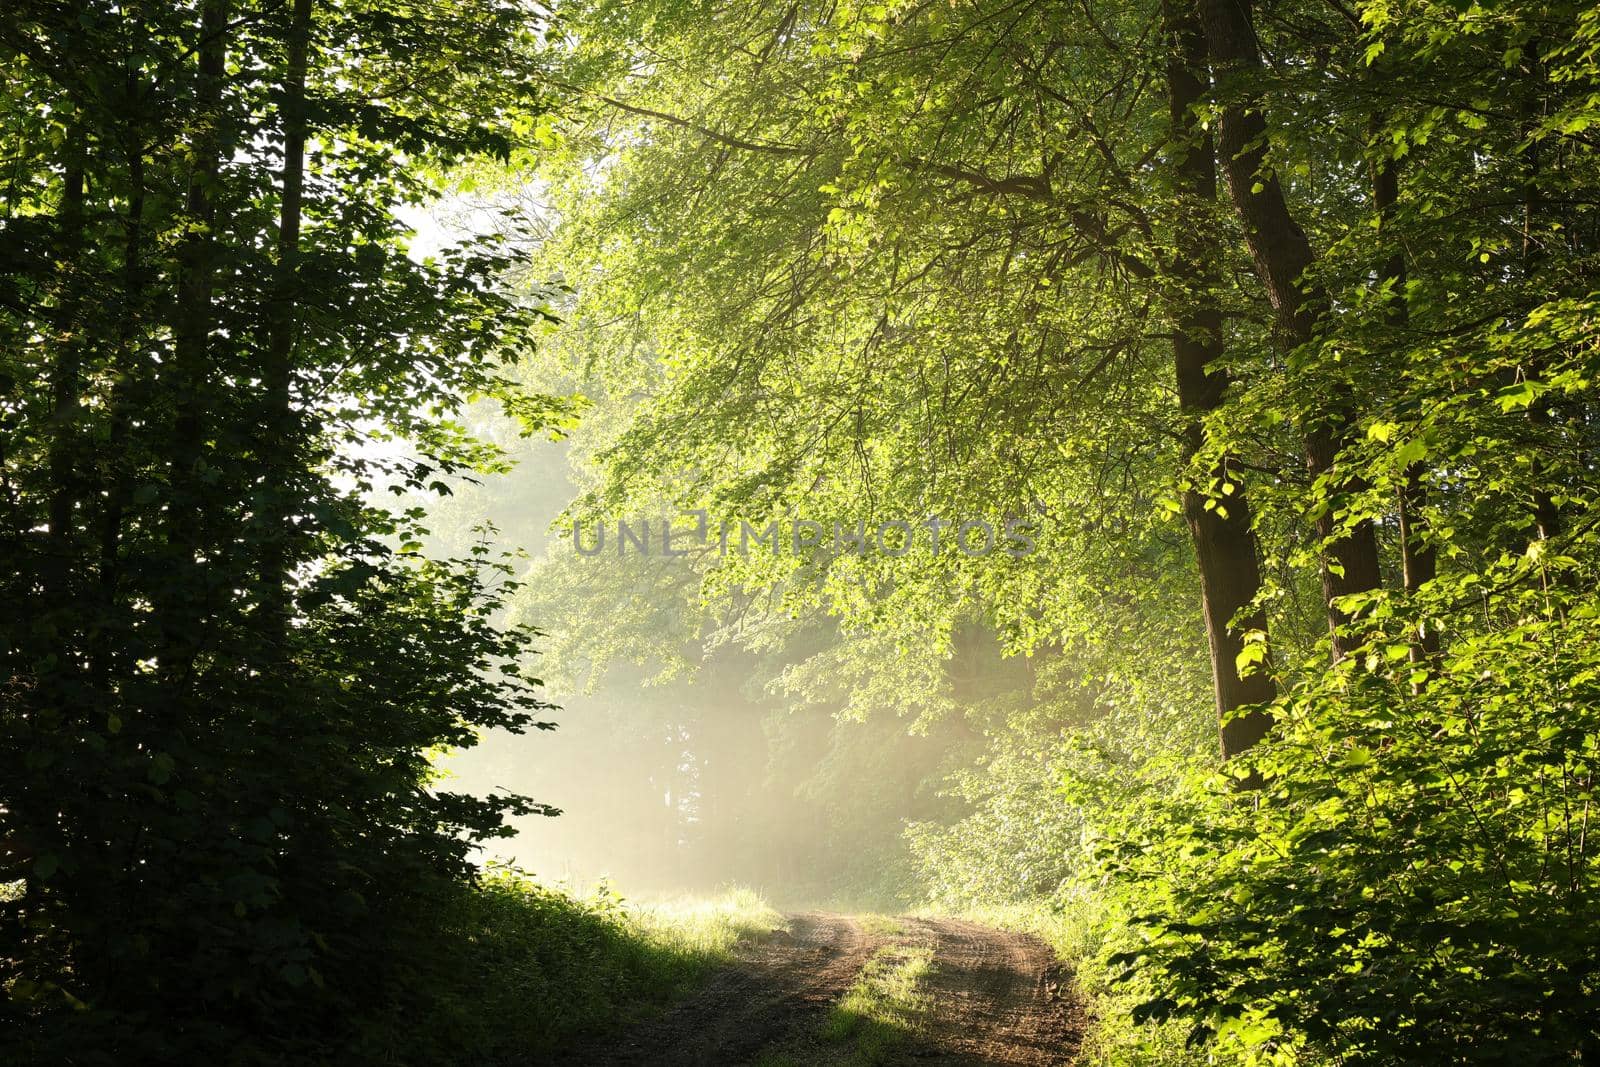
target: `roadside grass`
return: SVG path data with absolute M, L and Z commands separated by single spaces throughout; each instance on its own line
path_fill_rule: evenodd
M 767 940 L 775 933 L 788 928 L 787 920 L 769 905 L 761 895 L 749 889 L 734 887 L 715 897 L 685 897 L 636 905 L 622 905 L 627 918 L 645 937 L 714 962 L 722 962 L 729 958 L 736 946 L 747 943 L 758 944 Z
M 1106 907 L 1091 890 L 1070 887 L 1053 897 L 1002 904 L 983 904 L 966 907 L 960 911 L 960 917 L 984 925 L 1033 935 L 1050 946 L 1058 959 L 1076 971 L 1096 955 L 1104 943 L 1103 922 Z
M 360 1061 L 393 1064 L 506 1063 L 527 1061 L 582 1036 L 602 1032 L 659 1009 L 700 983 L 715 967 L 731 959 L 739 943 L 763 940 L 784 925 L 782 918 L 752 891 L 734 889 L 715 898 L 636 906 L 604 888 L 585 898 L 574 897 L 507 868 L 488 872 L 476 887 L 463 887 L 452 899 L 438 901 L 413 941 L 414 951 L 387 977 L 390 1011 L 362 1028 L 355 1041 Z

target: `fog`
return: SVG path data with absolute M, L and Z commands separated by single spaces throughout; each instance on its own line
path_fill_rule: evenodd
M 967 704 L 1026 691 L 1033 681 L 1027 661 L 1002 661 L 991 634 L 970 629 L 951 658 L 930 648 L 912 657 L 893 645 L 875 651 L 826 621 L 773 618 L 755 610 L 731 626 L 698 603 L 699 574 L 691 559 L 617 552 L 615 524 L 605 550 L 584 558 L 554 525 L 595 474 L 585 466 L 611 422 L 627 416 L 625 405 L 602 403 L 560 440 L 527 436 L 490 401 L 467 408 L 468 428 L 506 451 L 511 472 L 455 481 L 452 495 L 405 498 L 428 511 L 429 555 L 462 558 L 487 535 L 497 550 L 524 554 L 513 563 L 522 588 L 512 599 L 508 620 L 533 625 L 545 634 L 528 653 L 557 729 L 489 733 L 474 748 L 440 755 L 441 789 L 478 794 L 512 792 L 561 809 L 560 816 L 513 819 L 516 836 L 485 843 L 482 860 L 511 863 L 543 880 L 584 892 L 604 883 L 632 899 L 712 892 L 734 885 L 755 889 L 782 907 L 894 908 L 920 894 L 908 828 L 956 823 L 972 807 L 950 789 L 957 775 L 984 762 L 994 745 Z M 469 197 L 455 196 L 407 213 L 413 257 L 432 256 L 454 240 L 495 229 L 511 216 L 544 228 L 550 220 L 532 185 L 512 183 Z M 528 379 L 538 391 L 588 393 L 588 387 L 544 366 Z M 581 543 L 593 546 L 594 526 L 585 524 Z
M 483 858 L 512 863 L 546 881 L 588 891 L 602 882 L 634 899 L 746 886 L 785 906 L 888 906 L 906 901 L 912 862 L 904 836 L 908 824 L 957 817 L 963 806 L 942 788 L 950 772 L 973 759 L 983 740 L 961 715 L 917 717 L 915 705 L 864 715 L 836 656 L 843 643 L 831 625 L 772 619 L 736 638 L 714 634 L 696 599 L 697 576 L 689 560 L 607 552 L 584 559 L 551 527 L 576 493 L 573 442 L 518 438 L 515 425 L 480 403 L 471 412 L 474 431 L 498 443 L 517 461 L 512 473 L 459 482 L 451 496 L 427 500 L 433 555 L 460 557 L 491 523 L 497 549 L 527 553 L 514 566 L 525 587 L 512 598 L 511 618 L 533 624 L 546 634 L 529 653 L 558 729 L 517 735 L 492 731 L 474 748 L 442 755 L 443 789 L 474 793 L 513 792 L 562 809 L 560 816 L 515 819 L 516 837 L 487 843 Z M 1007 685 L 1023 679 L 1001 666 L 994 648 L 980 642 L 952 661 L 936 661 L 934 687 L 981 666 Z

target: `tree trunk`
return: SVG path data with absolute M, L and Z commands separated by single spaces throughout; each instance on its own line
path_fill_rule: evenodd
M 80 320 L 84 283 L 80 259 L 84 243 L 86 133 L 81 123 L 68 132 L 61 199 L 57 219 L 57 260 L 61 274 L 55 318 L 59 341 L 51 377 L 52 420 L 48 459 L 51 490 L 47 521 L 50 561 L 45 573 L 51 610 L 59 610 L 70 602 L 68 587 L 73 569 L 74 521 L 80 478 L 77 472 L 76 442 L 80 400 L 84 327 Z
M 1419 462 L 1410 465 L 1403 474 L 1397 500 L 1403 588 L 1407 594 L 1413 594 L 1424 584 L 1436 577 L 1437 565 L 1435 550 L 1425 537 L 1426 525 L 1422 512 L 1427 500 L 1427 489 L 1423 479 L 1425 465 Z M 1373 198 L 1382 238 L 1388 237 L 1398 196 L 1398 166 L 1391 160 L 1380 160 L 1373 165 Z M 1390 323 L 1403 328 L 1410 319 L 1405 294 L 1407 271 L 1403 254 L 1397 245 L 1383 266 L 1384 277 L 1391 282 Z M 1438 649 L 1438 635 L 1423 625 L 1411 647 L 1410 662 L 1420 667 L 1433 658 Z
M 1219 483 L 1235 486 L 1233 492 L 1207 506 L 1208 496 L 1192 488 L 1184 492 L 1184 514 L 1193 540 L 1199 573 L 1223 759 L 1230 758 L 1257 743 L 1270 729 L 1271 717 L 1259 710 L 1234 718 L 1236 708 L 1268 703 L 1277 695 L 1274 683 L 1264 669 L 1242 677 L 1238 665 L 1245 630 L 1267 631 L 1265 612 L 1254 610 L 1234 625 L 1235 617 L 1251 603 L 1261 587 L 1258 554 L 1247 497 L 1225 458 L 1210 472 Z M 1211 365 L 1222 355 L 1222 318 L 1215 298 L 1219 274 L 1203 218 L 1177 227 L 1179 247 L 1168 269 L 1178 301 L 1173 349 L 1180 407 L 1186 416 L 1186 458 L 1192 459 L 1204 447 L 1204 415 L 1221 407 L 1228 383 L 1226 372 Z M 1173 168 L 1182 198 L 1202 210 L 1216 200 L 1216 175 L 1212 139 L 1199 125 L 1193 109 L 1204 99 L 1205 48 L 1194 0 L 1166 0 L 1163 11 L 1168 39 L 1167 82 Z
M 1283 333 L 1294 346 L 1307 343 L 1314 337 L 1317 319 L 1328 300 L 1317 287 L 1304 285 L 1304 276 L 1314 259 L 1308 238 L 1291 213 L 1276 175 L 1266 169 L 1268 133 L 1259 93 L 1228 101 L 1217 125 L 1217 147 L 1223 162 L 1230 196 L 1244 224 L 1246 241 Z M 1351 630 L 1351 619 L 1334 605 L 1338 597 L 1379 587 L 1381 580 L 1375 531 L 1370 520 L 1360 521 L 1344 536 L 1336 536 L 1338 525 L 1331 502 L 1314 521 L 1323 546 L 1321 575 L 1334 659 L 1340 658 L 1361 641 Z M 1262 67 L 1249 0 L 1200 0 L 1206 43 L 1214 71 L 1220 76 L 1258 71 Z M 1336 402 L 1322 410 L 1304 412 L 1301 419 L 1306 467 L 1312 479 L 1327 478 L 1328 497 L 1336 499 L 1339 486 L 1332 478 L 1335 461 L 1345 442 L 1352 418 L 1347 406 Z
M 202 0 L 191 146 L 193 162 L 184 208 L 190 231 L 178 250 L 173 359 L 167 385 L 175 410 L 169 458 L 171 497 L 167 511 L 166 538 L 174 571 L 162 615 L 162 674 L 169 683 L 185 677 L 198 649 L 197 636 L 203 617 L 204 586 L 196 556 L 201 540 L 202 484 L 198 475 L 205 444 L 205 407 L 202 394 L 210 373 L 210 338 L 215 325 L 214 298 L 216 249 L 214 192 L 220 175 L 222 104 L 230 0 Z
M 103 631 L 93 655 L 92 673 L 98 690 L 108 691 L 113 668 L 109 625 L 117 612 L 121 579 L 120 550 L 124 515 L 131 492 L 131 474 L 125 454 L 132 413 L 135 377 L 138 373 L 137 338 L 143 301 L 144 273 L 144 219 L 146 191 L 143 127 L 135 114 L 124 133 L 129 198 L 125 219 L 121 290 L 115 350 L 104 480 L 105 489 L 104 506 L 98 518 L 98 582 Z M 139 84 L 130 75 L 125 98 L 136 112 L 142 95 Z
M 262 545 L 259 576 L 266 635 L 273 654 L 283 654 L 287 633 L 290 505 L 291 491 L 287 483 L 297 443 L 296 417 L 291 404 L 297 285 L 304 183 L 304 160 L 307 137 L 306 82 L 314 0 L 294 0 L 288 36 L 282 110 L 284 149 L 275 288 L 269 307 L 269 324 L 265 365 L 266 407 L 261 462 L 264 484 L 259 488 L 263 502 Z
M 1531 137 L 1526 155 L 1521 256 L 1524 283 L 1531 287 L 1544 256 L 1543 242 L 1549 235 L 1540 233 L 1546 204 L 1541 182 L 1542 158 L 1542 140 Z M 1555 497 L 1547 486 L 1539 484 L 1550 472 L 1550 468 L 1534 451 L 1533 475 L 1535 480 L 1533 507 L 1536 539 L 1546 541 L 1558 537 L 1564 528 L 1564 518 Z M 1528 96 L 1524 105 L 1523 126 L 1530 134 L 1545 117 L 1547 106 L 1544 98 L 1545 68 L 1542 60 L 1540 39 L 1536 37 L 1528 42 L 1527 50 L 1530 60 Z M 1545 402 L 1537 401 L 1528 409 L 1528 418 L 1541 435 L 1558 432 Z M 1547 371 L 1546 360 L 1535 358 L 1523 371 L 1528 378 L 1538 378 Z

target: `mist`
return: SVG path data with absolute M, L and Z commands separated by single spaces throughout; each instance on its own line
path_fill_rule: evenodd
M 736 886 L 756 890 L 782 907 L 893 908 L 915 901 L 916 861 L 907 835 L 910 827 L 957 822 L 972 806 L 952 788 L 956 775 L 985 751 L 984 738 L 952 702 L 958 690 L 969 699 L 1020 694 L 1033 678 L 1026 660 L 1003 661 L 992 635 L 977 629 L 924 680 L 927 699 L 868 709 L 840 674 L 809 684 L 848 640 L 826 620 L 771 620 L 723 629 L 698 596 L 700 576 L 695 559 L 618 552 L 613 541 L 594 557 L 577 556 L 570 533 L 554 527 L 577 495 L 585 429 L 580 425 L 568 439 L 520 438 L 515 424 L 485 402 L 471 408 L 473 431 L 503 447 L 516 464 L 511 473 L 458 482 L 451 496 L 425 499 L 434 556 L 460 555 L 487 535 L 497 551 L 527 554 L 515 564 L 522 583 L 509 614 L 546 635 L 528 654 L 544 681 L 554 731 L 486 732 L 477 746 L 440 756 L 441 788 L 474 794 L 517 793 L 561 809 L 561 815 L 514 818 L 515 836 L 487 843 L 483 860 L 508 864 L 583 894 L 603 884 L 634 899 L 709 893 Z M 595 641 L 596 631 L 609 628 L 619 636 L 614 644 Z

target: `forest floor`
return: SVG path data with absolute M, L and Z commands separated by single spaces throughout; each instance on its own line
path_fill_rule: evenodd
M 786 917 L 785 927 L 761 941 L 743 945 L 732 963 L 716 972 L 700 989 L 664 1012 L 560 1055 L 550 1062 L 571 1065 L 648 1064 L 663 1067 L 796 1067 L 910 1064 L 971 1065 L 1051 1065 L 1072 1063 L 1087 1020 L 1049 947 L 1035 938 L 953 919 L 804 913 Z

